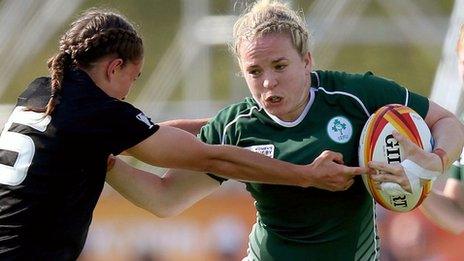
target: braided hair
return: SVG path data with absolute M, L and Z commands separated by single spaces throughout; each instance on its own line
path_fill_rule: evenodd
M 233 45 L 231 46 L 231 50 L 238 59 L 239 57 L 239 48 L 244 39 L 249 41 L 261 36 L 276 33 L 288 33 L 291 37 L 293 45 L 299 54 L 302 56 L 309 51 L 309 44 L 308 46 L 309 34 L 304 19 L 296 12 L 289 8 L 288 5 L 276 0 L 260 0 L 246 10 L 239 18 L 234 25 L 233 30 Z
M 39 110 L 47 115 L 52 113 L 58 101 L 57 97 L 61 89 L 65 71 L 72 66 L 77 66 L 84 69 L 90 69 L 95 61 L 108 55 L 115 54 L 126 63 L 127 61 L 134 62 L 143 57 L 143 42 L 131 23 L 126 20 L 122 15 L 112 12 L 95 9 L 91 9 L 83 13 L 78 19 L 73 22 L 68 30 L 61 37 L 59 41 L 59 51 L 48 60 L 48 66 L 51 78 L 51 95 L 46 107 Z

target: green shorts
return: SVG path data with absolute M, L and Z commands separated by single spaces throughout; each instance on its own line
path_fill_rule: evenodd
M 285 261 L 290 260 L 294 261 L 323 260 L 329 260 L 333 261 L 340 260 L 378 260 L 379 256 L 379 252 L 374 246 L 363 253 L 357 254 L 353 247 L 353 243 L 345 240 L 328 240 L 324 242 L 310 243 L 299 242 L 286 239 L 278 235 L 271 231 L 267 231 L 263 226 L 258 223 L 253 226 L 252 231 L 249 237 L 248 255 L 241 261 Z

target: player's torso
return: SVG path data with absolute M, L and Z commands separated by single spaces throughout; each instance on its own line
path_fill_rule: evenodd
M 313 91 L 315 99 L 303 120 L 294 126 L 290 127 L 285 127 L 274 121 L 262 110 L 254 109 L 251 117 L 241 117 L 237 114 L 237 119 L 234 124 L 229 124 L 224 133 L 226 143 L 248 148 L 252 150 L 274 158 L 298 164 L 309 164 L 325 150 L 332 150 L 342 154 L 345 164 L 351 166 L 357 165 L 357 151 L 358 141 L 366 116 L 361 114 L 347 113 L 345 106 L 334 106 L 326 102 L 325 96 Z M 332 238 L 336 232 L 343 236 L 353 232 L 353 221 L 362 215 L 371 213 L 372 202 L 361 181 L 358 177 L 353 187 L 347 191 L 341 192 L 331 192 L 314 188 L 305 188 L 254 183 L 247 183 L 247 188 L 256 200 L 256 206 L 259 213 L 260 220 L 268 228 L 282 235 L 292 238 L 300 238 L 304 240 L 320 240 L 329 234 Z M 248 113 L 245 109 L 241 115 Z M 249 104 L 250 109 L 255 105 Z
M 0 219 L 2 239 L 0 243 L 0 253 L 16 247 L 23 248 L 22 255 L 36 255 L 40 259 L 40 252 L 47 257 L 47 249 L 62 249 L 58 253 L 71 256 L 79 253 L 86 235 L 92 212 L 104 183 L 106 157 L 103 151 L 89 150 L 89 144 L 95 141 L 85 115 L 87 108 L 72 104 L 66 99 L 62 99 L 53 116 L 44 116 L 44 114 L 25 110 L 26 104 L 21 104 L 21 99 L 10 117 L 0 137 L 0 146 L 2 150 L 0 166 Z M 45 104 L 49 98 L 45 95 L 36 103 Z

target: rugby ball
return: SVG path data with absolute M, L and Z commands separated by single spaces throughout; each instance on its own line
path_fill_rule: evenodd
M 404 136 L 408 138 L 421 148 L 428 152 L 432 152 L 432 138 L 430 130 L 421 116 L 412 109 L 403 105 L 395 104 L 391 104 L 380 108 L 375 113 L 370 116 L 363 129 L 360 138 L 358 154 L 360 166 L 365 166 L 371 161 L 385 162 L 391 164 L 396 163 L 400 163 L 404 160 L 402 152 L 403 148 L 392 135 L 392 131 L 396 130 Z M 362 175 L 365 186 L 376 202 L 383 206 L 386 209 L 398 212 L 407 212 L 412 210 L 421 204 L 431 190 L 432 185 L 432 181 L 421 182 L 421 188 L 414 193 L 408 194 L 408 193 L 393 195 L 375 187 L 373 181 L 369 175 Z

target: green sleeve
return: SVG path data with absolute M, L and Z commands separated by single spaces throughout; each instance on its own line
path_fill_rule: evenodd
M 202 141 L 209 144 L 221 144 L 221 137 L 222 129 L 220 118 L 221 113 L 218 114 L 218 115 L 209 121 L 206 125 L 202 127 L 199 134 L 198 133 L 198 138 Z M 216 180 L 222 184 L 223 182 L 228 180 L 228 179 L 209 173 L 207 175 Z
M 425 119 L 429 106 L 428 98 L 409 91 L 404 87 L 393 81 L 385 78 L 375 76 L 373 73 L 369 72 L 362 77 L 362 87 L 365 91 L 363 99 L 372 112 L 373 112 L 385 105 L 394 103 L 406 105 L 414 110 Z
M 348 92 L 356 96 L 365 106 L 368 112 L 372 113 L 381 107 L 388 104 L 399 104 L 406 105 L 414 110 L 424 118 L 428 112 L 429 104 L 428 98 L 409 91 L 404 87 L 393 81 L 388 79 L 376 76 L 371 71 L 363 74 L 350 74 L 343 72 L 327 72 L 322 74 L 327 79 L 322 78 L 321 83 L 330 86 L 336 86 L 337 90 L 333 91 L 343 91 Z

